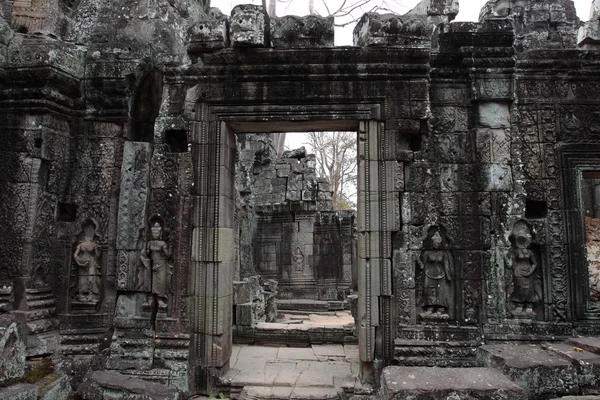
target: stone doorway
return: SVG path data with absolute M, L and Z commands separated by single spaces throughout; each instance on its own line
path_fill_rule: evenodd
M 351 132 L 337 132 L 237 134 L 234 205 L 235 281 L 234 300 L 241 318 L 252 317 L 255 322 L 272 322 L 276 320 L 275 293 L 279 310 L 296 311 L 340 311 L 347 307 L 347 297 L 357 288 L 356 267 L 356 205 L 357 131 Z M 268 299 L 261 299 L 259 281 L 271 294 Z M 245 312 L 251 306 L 250 291 L 255 299 L 253 313 Z M 245 319 L 242 326 L 250 326 L 252 321 Z M 346 193 L 352 194 L 347 200 Z
M 383 133 L 383 124 L 375 121 L 377 107 L 368 107 L 364 105 L 344 106 L 346 115 L 341 115 L 323 106 L 304 106 L 299 114 L 293 107 L 267 106 L 259 108 L 211 106 L 205 103 L 196 107 L 196 125 L 193 149 L 195 190 L 197 195 L 194 208 L 194 227 L 192 243 L 192 260 L 190 286 L 190 312 L 191 352 L 195 357 L 190 356 L 191 378 L 198 390 L 205 392 L 216 384 L 216 379 L 228 370 L 232 352 L 233 284 L 235 273 L 235 230 L 234 207 L 235 153 L 235 135 L 246 133 L 343 130 L 358 132 L 358 285 L 359 289 L 358 312 L 358 331 L 362 379 L 368 381 L 371 377 L 375 355 L 375 326 L 391 325 L 391 306 L 380 314 L 381 295 L 391 296 L 391 265 L 384 263 L 383 254 L 391 253 L 391 248 L 385 246 L 386 220 L 381 218 L 379 198 L 387 198 L 379 192 L 384 189 L 386 182 L 385 163 L 378 161 L 378 139 Z M 393 336 L 390 329 L 379 342 L 383 352 L 393 353 Z M 389 321 L 380 325 L 381 314 Z

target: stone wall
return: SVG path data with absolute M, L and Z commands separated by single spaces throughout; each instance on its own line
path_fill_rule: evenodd
M 253 264 L 276 275 L 284 287 L 296 279 L 316 290 L 328 276 L 348 287 L 347 245 L 341 258 L 327 250 L 330 241 L 347 241 L 352 219 L 326 208 L 326 183 L 317 181 L 309 158 L 285 156 L 280 164 L 269 149 L 241 174 L 235 175 L 236 134 L 344 129 L 358 131 L 359 187 L 357 218 L 358 330 L 362 380 L 376 383 L 378 371 L 404 349 L 401 344 L 418 342 L 417 351 L 445 362 L 484 341 L 543 341 L 576 334 L 598 335 L 600 315 L 590 283 L 585 220 L 582 214 L 582 175 L 600 170 L 600 94 L 597 13 L 581 32 L 583 49 L 575 43 L 579 26 L 571 1 L 546 2 L 490 0 L 478 23 L 447 23 L 457 14 L 456 1 L 428 0 L 405 16 L 368 13 L 357 24 L 354 47 L 333 48 L 333 20 L 325 18 L 270 20 L 260 6 L 236 6 L 230 18 L 195 1 L 39 1 L 33 12 L 12 1 L 3 3 L 0 34 L 0 310 L 24 317 L 28 356 L 56 355 L 77 380 L 90 368 L 122 370 L 139 378 L 165 382 L 193 393 L 214 391 L 217 378 L 227 370 L 231 353 L 233 286 L 237 262 L 241 277 L 258 274 Z M 274 246 L 285 234 L 299 245 L 289 249 Z M 234 181 L 247 176 L 246 186 L 237 195 Z M 244 203 L 254 192 L 261 203 Z M 336 258 L 338 267 L 321 269 Z
M 240 196 L 239 224 L 240 274 L 241 278 L 257 274 L 279 282 L 278 296 L 285 299 L 300 298 L 323 300 L 344 300 L 351 288 L 353 266 L 356 262 L 356 237 L 354 231 L 355 212 L 351 210 L 337 212 L 333 210 L 330 185 L 326 179 L 317 176 L 315 154 L 308 154 L 304 148 L 284 152 L 278 157 L 270 135 L 260 135 L 248 134 L 239 137 L 236 182 Z

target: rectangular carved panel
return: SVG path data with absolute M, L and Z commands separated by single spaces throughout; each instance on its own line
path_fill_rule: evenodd
M 145 227 L 147 210 L 147 200 L 149 192 L 149 177 L 152 149 L 151 144 L 138 142 L 126 142 L 124 146 L 119 204 L 117 238 L 118 260 L 117 287 L 121 290 L 134 290 L 137 258 L 130 254 L 139 248 L 140 234 Z

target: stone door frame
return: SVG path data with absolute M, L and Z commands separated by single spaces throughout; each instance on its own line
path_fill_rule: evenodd
M 582 173 L 588 171 L 600 171 L 600 146 L 594 144 L 586 143 L 584 144 L 570 144 L 562 146 L 560 154 L 562 173 L 563 192 L 565 207 L 565 224 L 566 240 L 555 243 L 559 247 L 564 246 L 564 243 L 570 243 L 567 253 L 569 274 L 572 278 L 570 288 L 566 288 L 564 284 L 560 286 L 571 291 L 574 320 L 586 325 L 585 321 L 593 321 L 600 316 L 599 310 L 589 310 L 589 289 L 588 262 L 586 256 L 586 236 L 583 211 L 581 201 L 581 193 Z M 559 301 L 567 301 L 566 296 L 557 296 Z M 563 252 L 555 251 L 558 255 Z
M 292 104 L 288 105 L 274 104 L 210 104 L 201 100 L 192 104 L 191 138 L 194 169 L 192 257 L 190 265 L 189 293 L 190 349 L 190 386 L 196 392 L 209 392 L 216 386 L 218 378 L 227 370 L 232 346 L 232 308 L 234 265 L 233 252 L 234 222 L 235 133 L 348 130 L 358 132 L 359 181 L 358 186 L 358 256 L 359 284 L 358 326 L 362 381 L 371 381 L 375 370 L 385 364 L 377 361 L 393 357 L 394 332 L 391 260 L 391 224 L 386 223 L 394 216 L 393 185 L 393 165 L 380 159 L 381 149 L 385 147 L 385 133 L 381 116 L 383 107 L 381 103 Z

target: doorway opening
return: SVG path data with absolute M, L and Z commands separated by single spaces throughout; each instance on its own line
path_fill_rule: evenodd
M 261 335 L 256 335 L 257 330 L 281 328 L 281 343 L 286 346 L 295 341 L 305 345 L 311 345 L 309 334 L 289 338 L 283 333 L 291 328 L 305 329 L 322 328 L 324 337 L 327 329 L 330 343 L 356 342 L 352 304 L 357 297 L 357 236 L 356 232 L 357 154 L 357 132 L 335 131 L 310 131 L 279 133 L 237 133 L 236 138 L 235 179 L 235 262 L 233 319 L 234 327 L 234 342 L 262 344 Z M 273 337 L 267 339 L 273 345 Z

